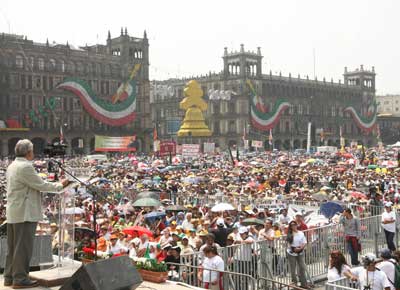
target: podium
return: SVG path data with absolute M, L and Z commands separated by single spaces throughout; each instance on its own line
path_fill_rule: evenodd
M 58 242 L 58 248 L 57 255 L 52 256 L 55 267 L 45 270 L 30 273 L 31 279 L 37 280 L 41 286 L 48 287 L 60 286 L 76 272 L 81 265 L 81 262 L 74 260 L 75 248 L 75 215 L 81 213 L 75 206 L 75 187 L 79 184 L 73 183 L 63 189 L 63 193 L 54 195 L 51 197 L 43 198 L 43 207 L 45 207 L 43 210 L 45 213 L 50 201 L 50 204 L 57 203 L 57 215 L 52 218 L 57 223 L 58 230 L 53 238 L 54 239 L 47 249 L 53 250 L 52 243 L 57 244 Z

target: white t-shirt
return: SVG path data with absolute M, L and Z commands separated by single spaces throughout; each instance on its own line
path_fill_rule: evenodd
M 268 241 L 268 245 L 273 246 L 274 242 L 273 240 L 267 240 L 270 239 L 274 239 L 275 237 L 275 232 L 272 228 L 266 231 L 265 228 L 264 228 L 259 231 L 258 240 L 262 241 L 266 240 Z
M 345 277 L 344 274 L 345 273 L 351 270 L 351 268 L 347 265 L 343 265 L 341 271 L 340 275 L 336 267 L 329 268 L 327 276 L 328 282 L 331 282 L 339 279 Z
M 367 276 L 367 270 L 363 268 L 359 267 L 359 268 L 352 269 L 351 272 L 358 277 L 360 285 L 360 289 L 364 289 L 365 286 L 370 286 L 372 290 L 382 290 L 387 287 L 391 287 L 391 283 L 388 280 L 386 275 L 383 271 L 377 270 L 371 272 L 369 271 Z
M 294 233 L 293 237 L 293 241 L 292 243 L 288 245 L 287 253 L 293 256 L 298 256 L 298 253 L 295 253 L 291 251 L 293 247 L 300 247 L 308 243 L 305 236 L 303 232 L 301 231 L 297 231 L 299 232 Z M 301 252 L 304 253 L 304 252 L 305 251 Z
M 109 251 L 113 254 L 120 254 L 122 252 L 126 252 L 129 250 L 126 247 L 122 246 L 117 243 L 114 245 L 116 246 L 112 246 L 111 244 Z
M 279 223 L 282 224 L 287 224 L 289 223 L 291 219 L 288 215 L 284 216 L 282 213 L 280 216 L 279 214 Z
M 396 215 L 394 211 L 393 210 L 388 213 L 386 210 L 382 213 L 382 222 L 385 220 L 389 220 L 393 219 L 394 221 L 394 222 L 386 224 L 382 224 L 382 227 L 386 230 L 390 232 L 395 232 L 396 230 Z
M 161 244 L 161 248 L 162 248 L 173 240 L 173 238 L 171 236 L 167 237 L 164 235 L 162 236 L 161 237 L 159 241 L 160 246 Z
M 219 277 L 219 272 L 207 270 L 205 269 L 210 269 L 220 271 L 224 271 L 224 263 L 223 259 L 219 256 L 218 255 L 211 258 L 205 258 L 203 263 L 202 265 L 204 269 L 203 272 L 203 282 L 213 282 L 218 281 Z
M 186 231 L 190 230 L 194 228 L 192 223 L 189 221 L 185 219 L 182 224 L 183 225 L 181 225 L 184 231 Z
M 139 251 L 140 250 L 147 249 L 148 245 L 149 247 L 149 243 L 150 242 L 146 241 L 143 243 L 141 239 L 138 246 Z
M 395 282 L 395 266 L 392 262 L 388 261 L 382 261 L 381 263 L 377 264 L 377 266 L 376 267 L 386 274 L 387 278 L 388 278 L 391 288 L 391 290 L 395 290 L 395 288 L 394 286 L 390 281 Z

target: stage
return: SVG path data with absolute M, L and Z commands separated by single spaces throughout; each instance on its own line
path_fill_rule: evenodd
M 174 282 L 171 282 L 167 281 L 166 283 L 160 284 L 153 283 L 144 281 L 137 289 L 147 289 L 158 290 L 168 290 L 172 289 L 177 290 L 182 290 L 195 289 L 199 290 L 204 288 L 201 288 L 193 287 L 178 283 Z M 61 288 L 62 287 L 53 287 L 49 288 L 45 287 L 38 286 L 40 287 L 31 288 L 27 288 L 25 289 L 36 290 L 57 290 Z M 0 275 L 0 290 L 8 290 L 13 289 L 10 287 L 5 287 L 3 281 L 3 277 L 4 276 Z

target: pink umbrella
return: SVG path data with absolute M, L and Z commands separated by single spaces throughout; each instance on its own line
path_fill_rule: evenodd
M 367 196 L 363 193 L 355 191 L 354 191 L 352 192 L 351 193 L 351 197 L 353 197 L 359 199 L 367 199 Z
M 148 165 L 147 164 L 143 162 L 139 162 L 137 165 L 138 169 L 138 171 L 144 171 L 149 169 Z
M 158 159 L 152 162 L 152 167 L 157 167 L 163 165 L 164 161 L 163 163 L 163 160 Z
M 256 183 L 254 181 L 250 181 L 247 185 L 247 186 L 252 188 L 256 187 Z

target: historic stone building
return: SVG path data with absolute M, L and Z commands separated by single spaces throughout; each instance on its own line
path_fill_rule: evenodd
M 378 107 L 378 113 L 382 115 L 389 116 L 400 117 L 400 95 L 383 95 L 379 96 L 380 95 L 376 96 L 376 98 L 377 103 Z
M 344 81 L 335 82 L 331 80 L 302 78 L 298 75 L 274 75 L 270 72 L 264 75 L 262 71 L 262 55 L 259 47 L 256 52 L 245 51 L 243 44 L 239 52 L 230 52 L 225 48 L 223 57 L 223 70 L 219 73 L 215 73 L 183 79 L 172 79 L 164 81 L 155 81 L 151 83 L 151 97 L 153 121 L 157 126 L 160 139 L 175 139 L 178 143 L 189 142 L 214 142 L 222 149 L 234 144 L 243 146 L 243 134 L 247 139 L 264 141 L 265 147 L 268 148 L 269 130 L 258 130 L 252 125 L 251 108 L 251 91 L 245 80 L 250 80 L 267 109 L 271 110 L 277 101 L 284 99 L 290 103 L 290 107 L 283 112 L 279 121 L 272 130 L 274 148 L 281 149 L 288 149 L 305 148 L 307 143 L 307 125 L 310 120 L 312 124 L 312 146 L 323 144 L 339 146 L 340 142 L 340 126 L 347 145 L 353 140 L 371 146 L 377 139 L 371 134 L 363 134 L 349 113 L 344 112 L 344 108 L 350 104 L 361 108 L 367 99 L 371 100 L 375 95 L 375 77 L 374 66 L 371 70 L 367 70 L 362 67 L 350 72 L 345 67 L 344 76 Z M 202 140 L 186 139 L 177 138 L 176 133 L 185 113 L 179 109 L 179 103 L 183 97 L 183 89 L 186 82 L 191 79 L 196 79 L 201 85 L 209 105 L 205 117 L 208 125 L 214 134 Z
M 64 138 L 70 146 L 68 150 L 72 152 L 88 153 L 94 149 L 94 135 L 123 136 L 137 135 L 139 151 L 149 151 L 152 145 L 151 140 L 152 125 L 150 115 L 149 92 L 149 45 L 147 36 L 145 31 L 142 38 L 130 37 L 125 27 L 118 37 L 112 38 L 109 31 L 105 45 L 99 45 L 74 47 L 70 44 L 38 43 L 18 35 L 0 34 L 0 120 L 14 120 L 22 124 L 28 113 L 44 106 L 48 98 L 54 97 L 57 101 L 54 110 L 39 117 L 37 122 L 31 124 L 29 130 L 25 131 L 9 129 L 0 129 L 0 155 L 5 156 L 13 153 L 14 146 L 18 139 L 27 138 L 32 140 L 38 154 L 42 151 L 46 142 L 56 141 L 60 135 L 60 126 L 63 127 Z M 121 83 L 127 80 L 134 65 L 138 63 L 142 64 L 137 76 L 136 120 L 126 125 L 115 127 L 107 125 L 97 120 L 84 110 L 79 99 L 71 93 L 55 87 L 67 77 L 73 77 L 86 81 L 99 99 L 109 99 L 117 90 Z

